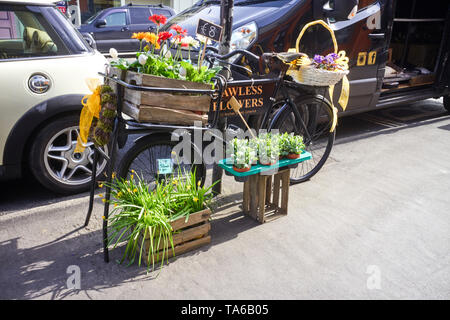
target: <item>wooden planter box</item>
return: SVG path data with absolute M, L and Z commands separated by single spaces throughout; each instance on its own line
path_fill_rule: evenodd
M 168 252 L 168 257 L 171 258 L 175 255 L 176 256 L 198 248 L 211 242 L 211 237 L 209 234 L 211 227 L 209 220 L 211 213 L 210 209 L 206 209 L 189 215 L 188 221 L 185 221 L 187 217 L 182 217 L 172 222 L 171 223 L 174 233 L 173 237 L 174 251 L 170 246 Z M 145 247 L 144 261 L 147 262 L 150 243 L 149 236 L 144 243 Z M 160 248 L 158 260 L 155 255 L 155 261 L 160 261 L 162 257 L 162 245 Z M 166 259 L 167 255 L 163 258 Z
M 176 94 L 155 92 L 148 92 L 124 89 L 124 99 L 123 112 L 137 121 L 142 122 L 162 123 L 184 125 L 193 125 L 195 121 L 200 121 L 205 125 L 208 120 L 207 114 L 210 108 L 211 97 L 207 95 Z M 172 79 L 128 71 L 121 76 L 125 82 L 134 85 L 152 87 L 183 89 L 190 89 L 211 90 L 211 85 L 207 84 L 175 79 Z M 113 73 L 120 74 L 121 70 L 112 68 Z

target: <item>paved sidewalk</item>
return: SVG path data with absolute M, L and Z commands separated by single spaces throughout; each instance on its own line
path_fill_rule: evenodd
M 229 177 L 224 177 L 225 192 L 220 200 L 212 222 L 212 245 L 178 257 L 160 272 L 147 275 L 144 267 L 119 265 L 114 261 L 121 257 L 121 249 L 111 251 L 109 264 L 103 263 L 101 222 L 102 205 L 98 198 L 90 225 L 82 229 L 87 207 L 87 195 L 69 198 L 58 202 L 0 216 L 0 299 L 334 299 L 450 299 L 450 147 L 450 116 L 440 113 L 430 119 L 410 121 L 404 125 L 380 127 L 372 122 L 368 125 L 367 119 L 341 119 L 340 134 L 327 164 L 312 181 L 290 187 L 289 216 L 262 225 L 243 215 L 241 210 L 242 186 Z M 67 288 L 68 266 L 79 266 L 81 273 L 81 290 Z

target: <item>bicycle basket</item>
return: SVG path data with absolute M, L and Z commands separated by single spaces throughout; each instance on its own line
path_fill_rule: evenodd
M 330 32 L 334 46 L 334 52 L 339 58 L 336 60 L 341 70 L 338 69 L 334 70 L 329 70 L 318 68 L 309 57 L 303 57 L 291 63 L 287 74 L 293 78 L 295 82 L 305 85 L 314 86 L 333 86 L 349 73 L 348 68 L 348 59 L 345 55 L 345 51 L 338 52 L 338 45 L 333 30 L 322 20 L 317 21 L 314 21 L 304 26 L 297 39 L 295 51 L 300 53 L 299 48 L 300 42 L 306 30 L 313 25 L 319 24 L 325 27 Z

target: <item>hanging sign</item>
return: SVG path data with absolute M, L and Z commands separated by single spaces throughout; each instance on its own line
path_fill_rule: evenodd
M 220 42 L 223 28 L 220 26 L 202 19 L 199 19 L 198 25 L 197 28 L 196 33 L 210 39 L 211 40 L 215 41 Z

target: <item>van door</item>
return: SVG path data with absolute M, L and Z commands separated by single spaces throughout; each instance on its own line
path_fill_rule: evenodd
M 330 21 L 329 22 L 335 33 L 340 50 L 345 50 L 350 60 L 349 64 L 350 68 L 349 80 L 350 82 L 350 96 L 347 108 L 348 113 L 353 113 L 360 112 L 373 108 L 377 103 L 381 90 L 388 54 L 388 48 L 393 20 L 393 0 L 360 0 L 358 12 L 353 19 L 349 20 L 336 22 Z M 334 102 L 338 102 L 340 87 L 335 90 Z
M 108 52 L 112 47 L 120 51 L 133 51 L 129 48 L 131 43 L 131 32 L 129 26 L 129 20 L 126 9 L 119 9 L 117 10 L 109 11 L 99 18 L 98 20 L 104 19 L 106 21 L 106 25 L 102 26 L 95 26 L 94 37 L 97 45 L 97 49 L 101 52 Z
M 443 42 L 441 46 L 441 50 L 439 58 L 439 61 L 437 69 L 438 74 L 437 75 L 437 79 L 438 79 L 437 83 L 439 87 L 449 88 L 450 84 L 450 4 L 449 6 L 445 24 L 445 29 L 443 37 Z

